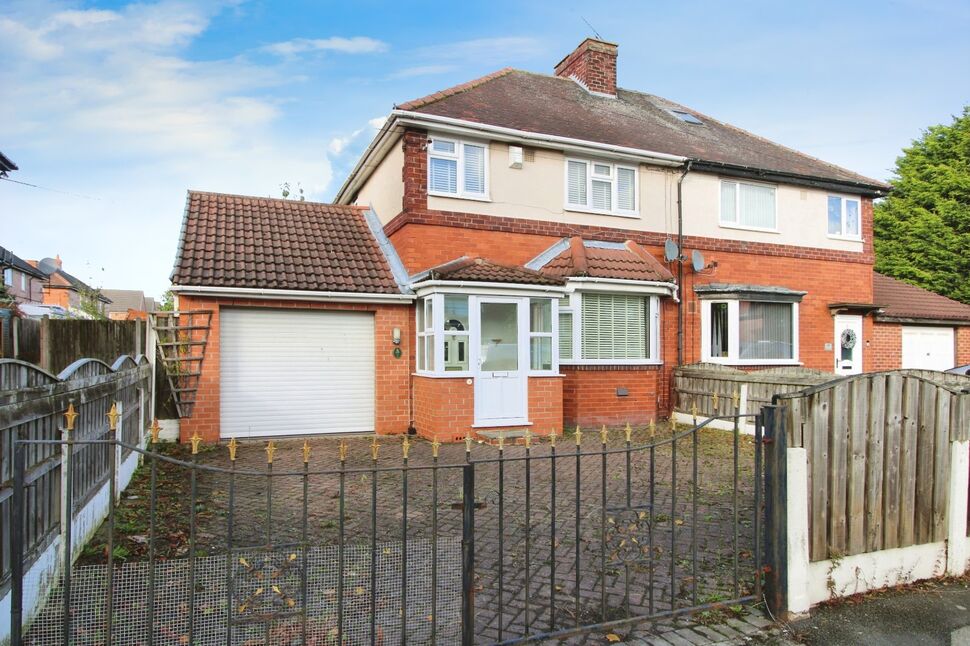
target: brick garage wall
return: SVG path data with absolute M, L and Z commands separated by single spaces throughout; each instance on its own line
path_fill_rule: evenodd
M 180 425 L 182 442 L 197 432 L 206 442 L 218 442 L 220 437 L 220 314 L 223 307 L 246 307 L 317 310 L 364 311 L 375 313 L 375 431 L 380 434 L 405 433 L 410 423 L 409 389 L 413 333 L 411 305 L 390 305 L 304 302 L 300 301 L 214 298 L 189 296 L 179 296 L 179 310 L 213 310 L 211 325 L 192 417 L 182 420 Z M 393 358 L 392 330 L 396 327 L 402 330 L 402 358 Z
M 871 357 L 870 369 L 874 371 L 891 370 L 900 369 L 902 360 L 902 327 L 899 323 L 877 322 L 873 326 L 872 342 L 867 349 Z
M 414 376 L 414 425 L 419 435 L 428 439 L 436 438 L 440 441 L 461 441 L 470 433 L 474 433 L 474 386 L 467 377 L 439 378 Z M 558 377 L 529 377 L 528 414 L 532 432 L 543 435 L 562 427 L 563 413 L 563 379 Z
M 566 426 L 596 427 L 601 425 L 646 424 L 658 417 L 660 388 L 662 381 L 663 370 L 661 366 L 628 366 L 622 367 L 600 366 L 561 366 L 561 371 L 565 376 L 563 387 L 563 406 L 564 422 Z M 629 393 L 625 396 L 618 396 L 617 388 L 625 388 Z
M 956 328 L 955 338 L 956 338 L 956 364 L 957 366 L 970 364 L 970 326 L 962 326 Z

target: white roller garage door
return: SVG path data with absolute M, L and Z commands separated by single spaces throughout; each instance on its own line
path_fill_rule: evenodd
M 946 370 L 954 367 L 954 329 L 947 327 L 904 326 L 902 328 L 902 368 L 941 370 Z
M 224 309 L 220 314 L 221 437 L 272 436 L 350 432 L 374 432 L 374 317 L 371 313 L 322 311 L 255 309 Z

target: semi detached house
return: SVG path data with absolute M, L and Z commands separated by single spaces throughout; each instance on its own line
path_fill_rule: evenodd
M 211 328 L 193 414 L 181 424 L 184 437 L 197 432 L 206 439 L 339 432 L 416 433 L 446 441 L 485 430 L 529 428 L 538 435 L 568 426 L 646 422 L 669 414 L 671 371 L 676 364 L 704 361 L 748 368 L 800 365 L 848 374 L 873 367 L 868 346 L 874 335 L 872 200 L 891 187 L 792 150 L 657 96 L 616 87 L 617 45 L 588 38 L 548 75 L 507 69 L 396 107 L 330 205 L 190 191 L 173 278 L 181 310 L 212 310 Z

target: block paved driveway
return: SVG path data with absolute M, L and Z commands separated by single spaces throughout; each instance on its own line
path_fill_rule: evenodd
M 646 428 L 634 430 L 633 446 L 654 443 L 652 488 L 650 450 L 632 451 L 629 470 L 629 508 L 626 452 L 607 455 L 604 490 L 602 455 L 583 455 L 577 482 L 574 435 L 569 434 L 557 442 L 555 498 L 552 494 L 551 448 L 548 439 L 532 444 L 528 489 L 524 446 L 505 445 L 501 479 L 496 446 L 476 442 L 470 456 L 475 465 L 476 510 L 475 515 L 476 633 L 483 643 L 549 630 L 552 607 L 557 628 L 603 621 L 734 598 L 748 593 L 753 583 L 754 449 L 752 438 L 742 435 L 739 440 L 737 519 L 735 526 L 733 436 L 730 432 L 704 429 L 698 433 L 695 516 L 692 436 L 679 440 L 676 447 L 676 488 L 669 429 L 660 428 L 652 441 Z M 375 523 L 371 514 L 372 473 L 354 471 L 371 467 L 371 437 L 348 437 L 344 505 L 344 545 L 368 547 L 373 535 L 381 546 L 400 545 L 404 522 L 402 470 L 378 471 Z M 442 549 L 453 557 L 462 533 L 462 466 L 466 461 L 465 444 L 441 445 L 435 499 L 430 468 L 407 470 L 407 537 L 409 549 L 428 544 L 433 535 L 433 510 L 437 508 L 437 538 Z M 235 475 L 232 540 L 236 547 L 300 542 L 303 525 L 303 478 L 299 475 L 275 475 L 272 484 L 272 516 L 267 516 L 267 476 Z M 337 475 L 312 475 L 308 477 L 307 531 L 311 546 L 337 545 L 339 538 L 340 483 Z M 199 548 L 211 554 L 225 552 L 229 481 L 224 473 L 199 471 L 199 493 L 208 511 L 198 530 Z M 339 438 L 310 438 L 310 471 L 339 468 Z M 278 440 L 273 467 L 277 474 L 303 470 L 302 439 Z M 245 441 L 239 447 L 236 470 L 264 470 L 266 462 L 265 441 Z M 402 466 L 402 437 L 379 438 L 378 468 Z M 430 611 L 426 598 L 422 607 L 407 607 L 408 634 L 427 636 Z M 430 442 L 411 438 L 410 467 L 432 464 Z M 200 454 L 202 464 L 228 467 L 228 451 L 223 446 Z M 378 598 L 377 604 L 400 622 L 402 601 L 398 593 Z M 602 446 L 599 432 L 582 433 L 582 452 L 597 452 Z M 407 573 L 408 579 L 432 585 L 427 560 Z M 622 429 L 612 429 L 607 449 L 624 447 Z M 437 627 L 444 642 L 457 635 L 457 623 Z M 369 597 L 366 575 L 346 588 Z M 458 577 L 452 557 L 439 579 Z M 453 588 L 438 605 L 459 606 Z M 740 579 L 735 589 L 734 566 L 736 554 Z M 696 543 L 696 597 L 692 547 Z

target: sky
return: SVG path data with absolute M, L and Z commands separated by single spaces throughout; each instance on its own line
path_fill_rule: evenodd
M 545 73 L 594 30 L 619 46 L 619 86 L 663 96 L 791 147 L 878 179 L 890 179 L 896 156 L 929 125 L 949 122 L 970 100 L 970 4 L 965 0 L 882 0 L 878 2 L 656 2 L 532 2 L 311 2 L 256 0 L 215 1 L 73 2 L 4 0 L 0 5 L 0 150 L 21 167 L 8 178 L 36 186 L 0 181 L 0 244 L 29 260 L 59 254 L 67 271 L 99 288 L 141 289 L 157 297 L 168 287 L 188 188 L 277 197 L 283 182 L 302 186 L 308 199 L 330 201 L 393 106 L 508 66 Z

